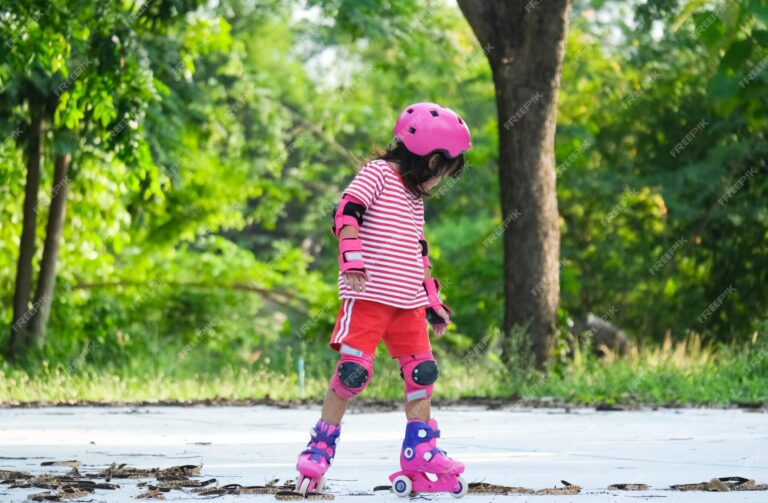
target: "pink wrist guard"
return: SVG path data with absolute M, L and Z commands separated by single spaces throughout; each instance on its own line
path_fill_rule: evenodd
M 428 278 L 423 283 L 427 296 L 429 305 L 427 309 L 427 319 L 430 324 L 443 324 L 448 322 L 437 314 L 435 310 L 442 307 L 450 316 L 451 311 L 441 300 L 438 293 L 440 288 L 440 284 L 438 280 L 434 278 Z
M 424 286 L 427 296 L 430 307 L 436 308 L 442 306 L 442 303 L 438 293 L 440 288 L 440 284 L 438 280 L 434 278 L 429 278 L 424 281 Z
M 367 276 L 363 259 L 362 249 L 362 242 L 357 238 L 342 238 L 339 243 L 339 251 L 340 249 L 339 259 L 340 269 L 342 273 L 353 273 L 362 274 L 367 280 Z

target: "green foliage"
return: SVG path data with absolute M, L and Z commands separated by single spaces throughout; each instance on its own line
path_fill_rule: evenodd
M 312 1 L 302 8 L 293 2 L 227 0 L 219 3 L 167 0 L 132 6 L 123 2 L 26 2 L 0 7 L 0 35 L 10 43 L 0 55 L 0 319 L 8 326 L 21 221 L 24 181 L 24 144 L 31 103 L 46 102 L 48 123 L 38 218 L 38 262 L 49 198 L 52 153 L 72 152 L 67 213 L 47 348 L 22 364 L 33 370 L 48 361 L 45 382 L 64 383 L 70 363 L 83 360 L 82 397 L 103 393 L 83 384 L 101 369 L 132 388 L 144 369 L 154 378 L 137 396 L 157 390 L 164 374 L 184 381 L 168 394 L 188 397 L 199 373 L 223 377 L 202 392 L 212 394 L 241 385 L 259 395 L 270 387 L 244 374 L 260 371 L 281 396 L 292 396 L 295 360 L 302 353 L 309 367 L 308 393 L 320 392 L 335 357 L 325 345 L 336 314 L 337 243 L 328 232 L 330 211 L 355 171 L 391 140 L 393 119 L 406 102 L 429 100 L 447 104 L 464 115 L 474 134 L 468 169 L 458 182 L 446 181 L 425 204 L 432 262 L 457 324 L 434 346 L 445 352 L 446 394 L 550 394 L 588 401 L 617 400 L 642 363 L 613 362 L 608 367 L 585 356 L 573 366 L 565 345 L 567 319 L 607 313 L 641 346 L 698 333 L 723 343 L 743 343 L 756 332 L 764 336 L 768 301 L 766 123 L 768 116 L 768 5 L 765 0 L 718 2 L 659 0 L 639 3 L 576 1 L 562 72 L 555 157 L 562 234 L 560 340 L 553 373 L 545 386 L 531 371 L 520 343 L 514 370 L 498 364 L 499 340 L 487 341 L 503 320 L 502 232 L 515 232 L 515 222 L 500 215 L 497 167 L 498 125 L 492 80 L 485 54 L 456 7 L 442 2 Z M 718 364 L 684 372 L 660 365 L 657 379 L 639 386 L 638 396 L 651 401 L 736 399 L 760 396 L 740 353 L 724 351 Z M 482 345 L 482 363 L 502 385 L 463 374 L 449 361 L 460 361 Z M 376 396 L 400 397 L 399 379 L 371 387 Z M 688 374 L 713 388 L 699 392 L 683 383 Z M 723 389 L 746 378 L 742 393 Z M 723 377 L 705 377 L 715 368 Z
M 558 138 L 558 145 L 588 140 L 590 146 L 563 174 L 559 187 L 561 210 L 565 220 L 563 256 L 573 258 L 583 280 L 578 298 L 564 297 L 566 307 L 576 313 L 590 310 L 598 314 L 616 306 L 618 320 L 639 338 L 651 336 L 659 341 L 668 332 L 680 336 L 696 331 L 721 340 L 747 336 L 765 318 L 766 290 L 763 286 L 766 275 L 765 241 L 766 145 L 763 133 L 768 101 L 758 90 L 767 80 L 764 72 L 752 72 L 768 55 L 758 41 L 765 26 L 759 15 L 761 2 L 735 2 L 713 9 L 692 1 L 678 14 L 674 2 L 651 2 L 655 19 L 665 30 L 658 41 L 649 35 L 647 24 L 623 34 L 633 43 L 605 50 L 585 49 L 585 65 L 565 65 L 560 121 L 566 124 Z M 713 314 L 701 316 L 731 285 L 736 289 Z M 587 113 L 573 117 L 572 100 L 578 100 Z M 585 94 L 584 81 L 608 83 Z M 649 13 L 640 8 L 641 17 Z

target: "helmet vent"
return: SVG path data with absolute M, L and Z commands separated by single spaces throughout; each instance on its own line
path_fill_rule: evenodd
M 438 116 L 438 112 L 435 110 L 431 110 L 430 112 L 433 117 L 437 117 Z
M 413 114 L 414 110 L 413 108 L 409 108 L 407 111 L 407 113 L 411 114 L 412 112 Z
M 461 118 L 459 116 L 458 118 L 458 122 L 461 124 L 463 124 L 463 122 Z
M 415 134 L 416 133 L 416 129 L 413 127 L 409 127 L 408 132 L 412 134 Z

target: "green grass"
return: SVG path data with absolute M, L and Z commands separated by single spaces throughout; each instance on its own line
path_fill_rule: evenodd
M 492 353 L 469 359 L 443 354 L 439 355 L 441 374 L 435 388 L 434 398 L 453 399 L 469 397 L 540 399 L 545 397 L 564 402 L 590 404 L 604 403 L 617 404 L 638 403 L 652 405 L 713 405 L 768 401 L 768 349 L 753 342 L 741 348 L 704 346 L 694 337 L 677 345 L 667 341 L 664 345 L 633 352 L 625 358 L 609 357 L 599 360 L 590 354 L 578 352 L 571 359 L 558 361 L 546 375 L 530 370 L 527 363 L 519 363 L 513 372 L 504 367 Z M 179 364 L 177 348 L 158 353 L 98 362 L 83 361 L 35 364 L 13 367 L 6 362 L 0 364 L 0 403 L 39 401 L 62 403 L 78 401 L 119 402 L 223 399 L 260 399 L 291 400 L 299 398 L 298 378 L 292 358 L 277 355 L 270 361 L 266 359 L 252 362 L 196 352 Z M 368 399 L 402 400 L 403 388 L 397 364 L 382 350 L 377 355 L 372 383 L 362 395 Z M 304 398 L 321 399 L 335 363 L 333 354 L 326 350 L 317 357 L 307 359 Z
M 634 350 L 626 358 L 618 358 L 612 355 L 602 361 L 577 352 L 572 362 L 557 375 L 534 383 L 522 394 L 531 398 L 550 396 L 578 403 L 625 403 L 697 405 L 704 404 L 710 405 L 768 401 L 768 346 L 757 344 L 757 337 L 743 347 L 702 345 L 700 337 L 694 336 L 675 345 L 668 338 L 662 345 L 638 351 Z

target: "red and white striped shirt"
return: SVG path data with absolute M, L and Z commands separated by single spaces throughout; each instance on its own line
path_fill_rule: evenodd
M 393 166 L 383 160 L 375 160 L 366 164 L 349 185 L 344 192 L 361 200 L 366 207 L 358 237 L 362 242 L 363 258 L 368 276 L 364 292 L 356 292 L 346 286 L 340 273 L 338 277 L 339 298 L 352 298 L 370 300 L 400 308 L 410 309 L 427 305 L 428 301 L 423 287 L 424 269 L 419 240 L 422 235 L 424 220 L 423 198 L 413 196 L 404 185 L 400 176 Z

